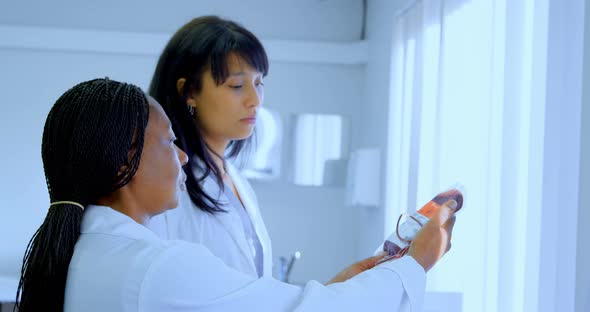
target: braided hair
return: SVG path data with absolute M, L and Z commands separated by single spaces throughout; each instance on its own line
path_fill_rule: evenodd
M 237 23 L 214 16 L 203 16 L 194 19 L 179 29 L 169 41 L 158 61 L 149 89 L 149 94 L 160 103 L 171 121 L 173 130 L 177 136 L 179 147 L 188 154 L 189 161 L 188 166 L 183 167 L 187 177 L 186 185 L 188 194 L 195 205 L 201 210 L 211 213 L 224 211 L 220 203 L 205 192 L 199 184 L 210 174 L 214 175 L 220 188 L 224 187 L 221 168 L 217 166 L 212 157 L 210 151 L 215 154 L 207 145 L 195 124 L 195 119 L 190 112 L 186 102 L 189 95 L 194 92 L 199 93 L 202 87 L 202 76 L 209 69 L 217 86 L 223 84 L 229 75 L 228 60 L 230 54 L 234 53 L 240 56 L 251 66 L 266 76 L 269 68 L 267 55 L 260 41 L 249 31 Z M 254 136 L 245 139 L 231 141 L 227 147 L 229 151 L 227 157 L 231 158 L 236 156 L 249 145 Z M 178 93 L 176 83 L 181 77 L 186 79 L 182 93 Z M 197 178 L 192 171 L 196 168 L 204 174 Z M 216 155 L 223 159 L 225 155 Z
M 19 312 L 38 311 L 63 311 L 65 287 L 68 268 L 79 235 L 83 211 L 76 203 L 86 207 L 128 183 L 134 175 L 139 165 L 149 113 L 147 98 L 140 88 L 133 85 L 110 80 L 106 78 L 82 82 L 64 93 L 56 102 L 49 113 L 44 128 L 42 143 L 42 159 L 51 203 L 66 201 L 49 207 L 45 220 L 33 236 L 26 249 L 17 292 L 17 307 Z

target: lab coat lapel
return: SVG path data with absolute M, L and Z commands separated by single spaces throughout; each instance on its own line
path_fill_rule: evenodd
M 219 221 L 222 226 L 231 236 L 240 250 L 246 258 L 251 260 L 251 265 L 254 271 L 256 271 L 254 262 L 252 260 L 253 256 L 250 251 L 248 243 L 245 236 L 241 219 L 235 212 L 227 211 L 229 212 L 221 212 L 213 214 L 214 218 Z M 214 198 L 218 198 L 222 204 L 228 204 L 229 200 L 221 190 L 213 177 L 209 176 L 204 181 L 202 185 L 206 193 Z M 228 210 L 235 209 L 235 207 L 228 206 L 223 209 Z
M 231 178 L 239 194 L 243 204 L 250 218 L 263 250 L 263 276 L 272 276 L 272 256 L 270 239 L 260 213 L 256 197 L 252 189 L 247 184 L 243 177 L 238 173 L 236 168 L 229 162 L 227 164 L 227 172 Z

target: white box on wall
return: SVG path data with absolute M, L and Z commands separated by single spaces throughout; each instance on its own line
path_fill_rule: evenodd
M 380 149 L 376 148 L 362 148 L 351 153 L 348 170 L 348 185 L 349 193 L 348 203 L 354 206 L 378 206 L 380 198 L 380 178 L 381 174 L 380 165 Z

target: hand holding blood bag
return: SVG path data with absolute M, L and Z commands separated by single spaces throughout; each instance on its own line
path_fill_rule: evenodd
M 456 214 L 462 208 L 463 202 L 463 194 L 459 189 L 453 188 L 451 190 L 441 193 L 436 196 L 419 210 L 408 215 L 405 221 L 402 222 L 403 213 L 398 219 L 396 226 L 396 231 L 390 235 L 383 245 L 383 251 L 387 254 L 379 263 L 392 259 L 400 258 L 408 252 L 410 244 L 418 232 L 442 206 L 444 204 L 450 200 L 455 200 L 457 204 L 455 211 Z

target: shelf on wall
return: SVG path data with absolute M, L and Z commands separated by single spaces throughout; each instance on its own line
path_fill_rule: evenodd
M 0 48 L 64 51 L 134 55 L 159 56 L 171 34 L 165 34 L 105 31 L 99 30 L 20 26 L 0 25 Z M 366 64 L 368 59 L 368 45 L 366 41 L 339 42 L 315 41 L 269 40 L 262 40 L 271 61 L 285 62 L 333 64 L 351 65 L 360 64 Z

